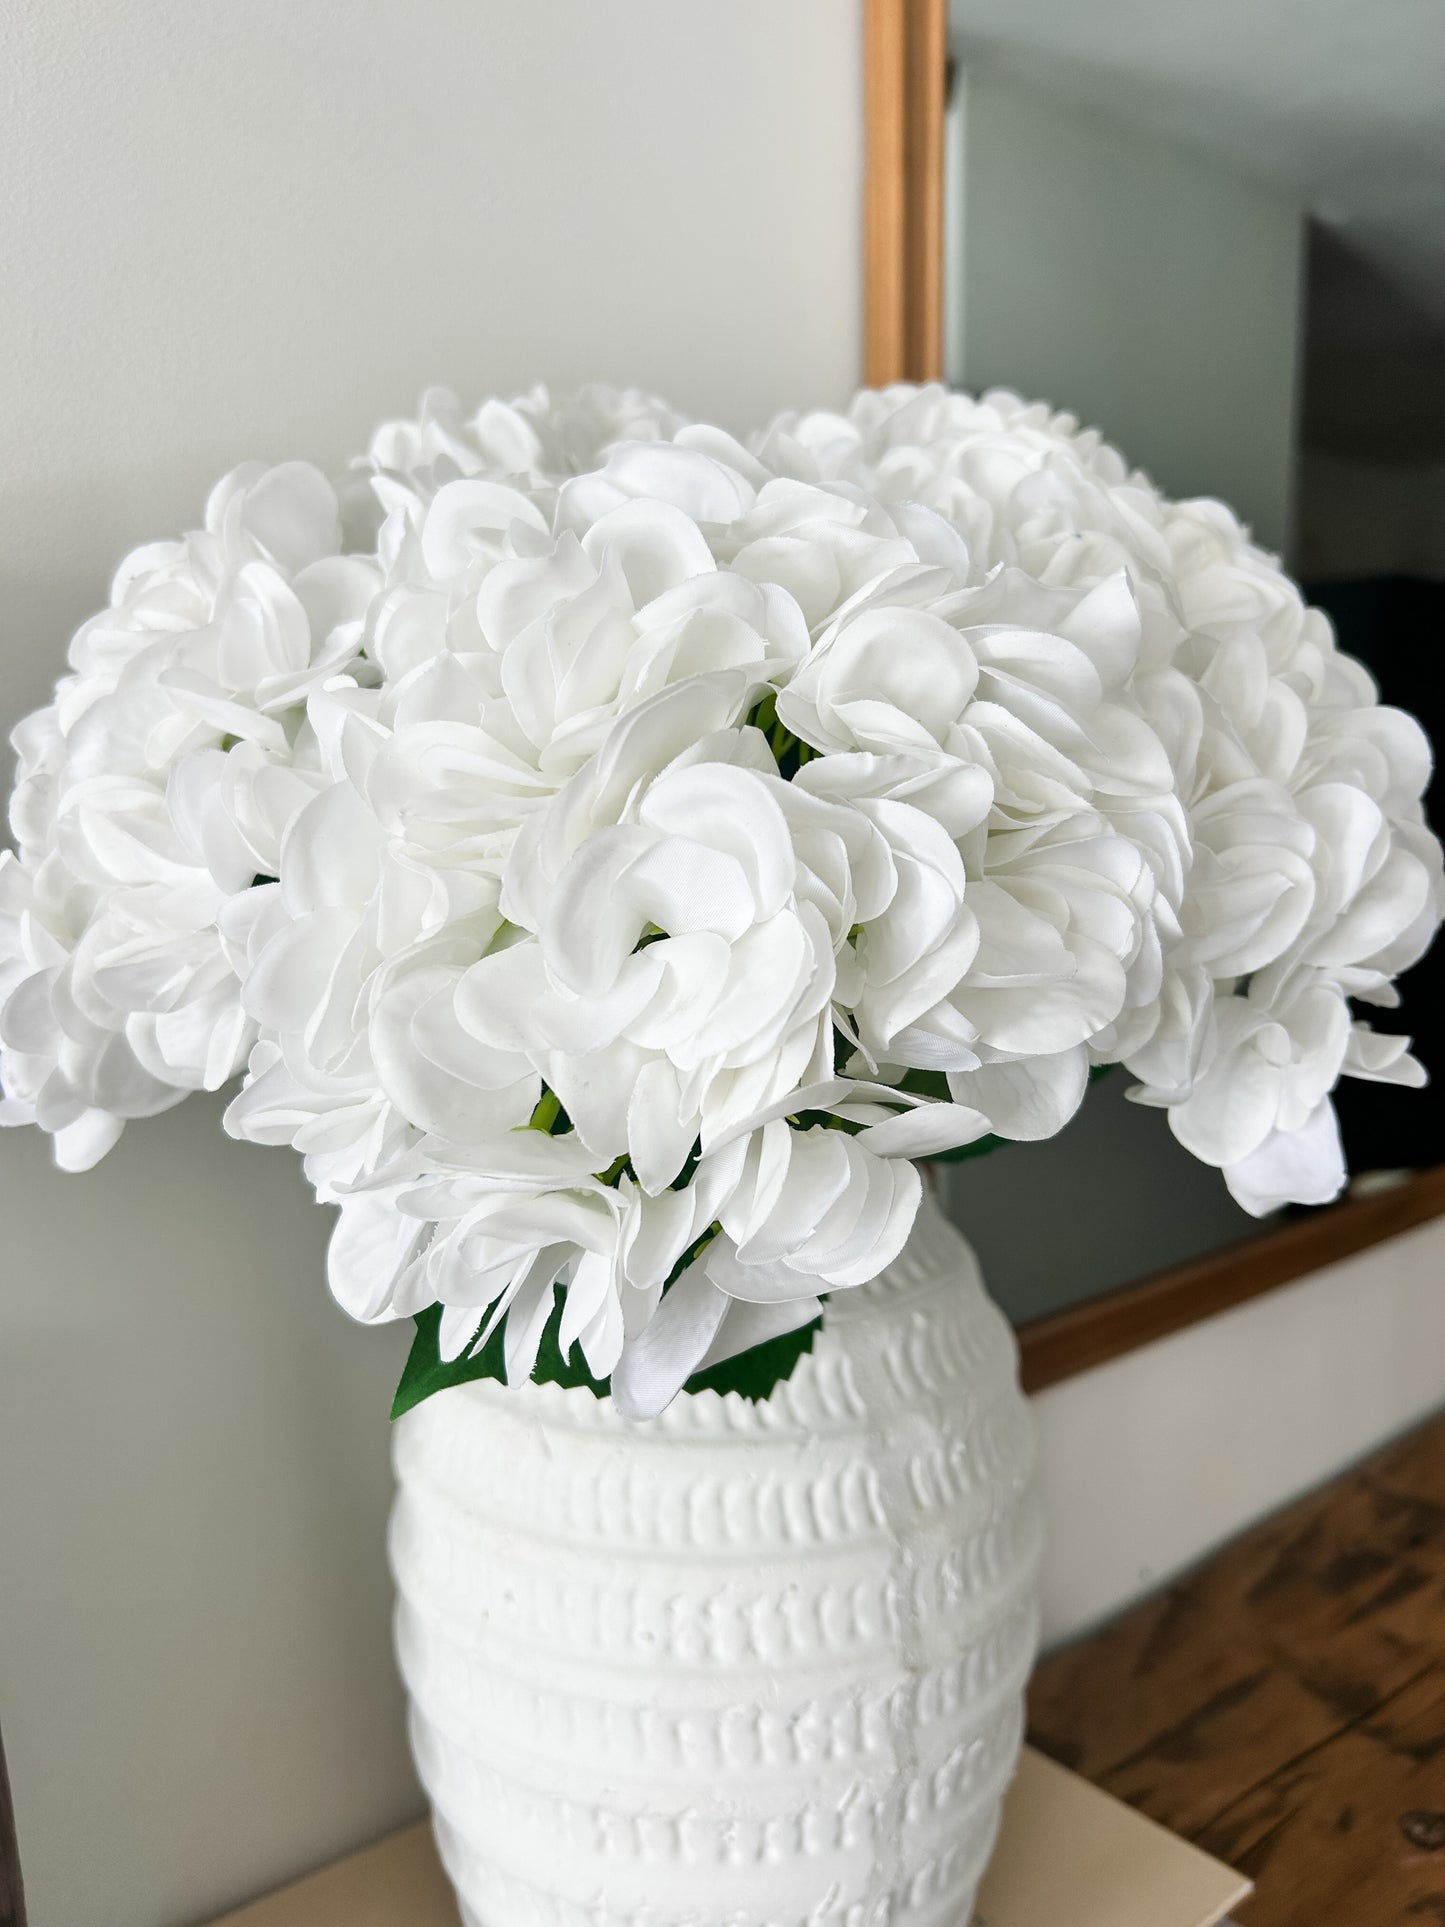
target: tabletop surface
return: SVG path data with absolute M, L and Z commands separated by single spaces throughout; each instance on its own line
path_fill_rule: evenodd
M 1256 1895 L 1239 1909 L 1240 1927 L 1422 1927 L 1445 1922 L 1445 1422 L 1442 1415 L 1244 1535 L 1196 1571 L 1096 1634 L 1043 1661 L 1030 1694 L 1030 1737 L 1037 1747 L 1256 1880 Z
M 1008 1795 L 998 1845 L 980 1892 L 973 1927 L 1177 1927 L 1214 1927 L 1248 1889 L 1241 1877 L 1035 1752 L 1025 1751 Z M 430 1829 L 424 1822 L 215 1923 L 213 1927 L 460 1927 L 458 1911 L 434 1851 Z

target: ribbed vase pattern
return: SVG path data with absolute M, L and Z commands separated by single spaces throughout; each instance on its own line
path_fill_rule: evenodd
M 1010 1329 L 984 1293 L 970 1248 L 927 1200 L 905 1253 L 875 1284 L 834 1296 L 812 1351 L 764 1403 L 710 1393 L 680 1396 L 658 1420 L 631 1426 L 584 1390 L 479 1383 L 440 1393 L 398 1423 L 391 1555 L 399 1593 L 396 1638 L 410 1699 L 413 1748 L 467 1927 L 965 1927 L 1021 1740 L 1022 1690 L 1034 1650 L 1038 1518 L 1031 1487 L 1032 1436 Z

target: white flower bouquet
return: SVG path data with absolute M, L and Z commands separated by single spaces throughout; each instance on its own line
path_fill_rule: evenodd
M 319 1198 L 338 1207 L 329 1281 L 343 1307 L 367 1322 L 414 1315 L 419 1332 L 397 1405 L 470 1375 L 589 1383 L 631 1417 L 654 1415 L 686 1384 L 765 1392 L 809 1344 L 823 1294 L 874 1279 L 908 1238 L 921 1192 L 916 1160 L 1056 1133 L 1079 1107 L 1092 1072 L 1116 1063 L 1249 1211 L 1333 1198 L 1345 1177 L 1330 1092 L 1341 1075 L 1420 1083 L 1404 1044 L 1357 1019 L 1426 948 L 1445 909 L 1440 848 L 1421 817 L 1429 746 L 1218 502 L 1170 503 L 1092 432 L 1013 397 L 904 387 L 860 394 L 847 414 L 786 416 L 747 445 L 635 393 L 490 402 L 468 421 L 446 395 L 380 433 L 339 492 L 306 464 L 238 470 L 212 494 L 202 531 L 129 557 L 105 609 L 78 632 L 54 704 L 18 726 L 13 854 L 0 861 L 0 1116 L 50 1131 L 65 1169 L 88 1168 L 132 1120 L 245 1073 L 226 1120 L 236 1136 L 297 1147 Z

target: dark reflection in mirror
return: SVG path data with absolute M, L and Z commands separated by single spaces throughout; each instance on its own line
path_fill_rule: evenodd
M 1077 1116 L 1057 1137 L 1041 1143 L 1012 1145 L 943 1169 L 949 1212 L 975 1246 L 992 1294 L 1015 1324 L 1023 1324 L 1142 1277 L 1247 1238 L 1262 1228 L 1232 1200 L 1218 1171 L 1202 1165 L 1173 1138 L 1163 1113 L 1127 1101 L 1130 1076 L 1121 1067 L 1095 1082 Z

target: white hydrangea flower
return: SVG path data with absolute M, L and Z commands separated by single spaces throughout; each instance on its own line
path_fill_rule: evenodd
M 1179 960 L 1206 972 L 1212 994 L 1193 998 L 1191 1027 L 1180 1033 L 1167 1062 L 1135 1061 L 1142 1101 L 1168 1104 L 1173 1131 L 1198 1156 L 1221 1167 L 1235 1199 L 1258 1215 L 1287 1202 L 1324 1203 L 1339 1193 L 1346 1175 L 1330 1093 L 1342 1073 L 1404 1084 L 1425 1081 L 1402 1039 L 1375 1035 L 1351 1017 L 1349 999 L 1391 1005 L 1393 977 L 1423 955 L 1445 911 L 1440 845 L 1424 825 L 1420 798 L 1431 774 L 1430 749 L 1415 719 L 1384 706 L 1363 667 L 1337 649 L 1328 624 L 1222 504 L 1169 504 L 1165 523 L 1187 635 L 1178 660 L 1204 693 L 1206 722 L 1197 756 L 1183 786 L 1196 845 Z
M 370 634 L 389 680 L 375 692 L 332 685 L 312 702 L 313 727 L 335 782 L 296 816 L 275 887 L 251 893 L 236 939 L 248 1008 L 268 1034 L 229 1121 L 247 1136 L 296 1143 L 323 1193 L 343 1200 L 343 1224 L 370 1225 L 382 1196 L 470 1198 L 483 1149 L 491 1179 L 547 1087 L 564 1103 L 589 1163 L 563 1173 L 568 1205 L 598 1232 L 598 1195 L 627 1202 L 653 1225 L 643 1274 L 614 1245 L 611 1305 L 659 1294 L 670 1269 L 717 1215 L 693 1228 L 690 1214 L 719 1182 L 707 1139 L 671 1239 L 659 1242 L 657 1199 L 688 1161 L 703 1128 L 736 1139 L 776 1109 L 859 1096 L 865 1087 L 835 1077 L 830 1017 L 839 953 L 854 971 L 853 928 L 898 887 L 888 839 L 866 816 L 785 784 L 763 736 L 741 720 L 751 698 L 791 672 L 809 648 L 806 627 L 787 592 L 716 564 L 698 525 L 662 493 L 747 514 L 752 485 L 701 453 L 625 448 L 580 490 L 558 492 L 549 547 L 526 500 L 494 482 L 448 484 L 412 506 Z M 563 890 L 543 886 L 546 853 L 565 866 L 568 826 L 667 842 L 668 806 L 676 817 L 701 806 L 725 846 L 676 900 L 654 864 L 655 910 L 670 932 L 631 968 L 655 981 L 650 1023 L 632 1012 L 643 1041 L 608 1028 L 616 1009 L 589 984 L 568 996 L 567 932 L 585 938 L 571 964 L 601 967 L 616 947 Z M 440 1302 L 508 1306 L 521 1277 L 481 1263 L 472 1203 L 455 1226 L 438 1219 L 419 1245 L 340 1236 L 332 1269 L 338 1296 L 363 1315 L 397 1315 L 423 1270 Z M 916 1176 L 860 1143 L 847 1149 L 849 1235 L 821 1241 L 805 1226 L 787 1280 L 803 1318 L 829 1262 L 839 1283 L 875 1273 L 903 1241 L 916 1199 Z M 523 1001 L 499 985 L 543 986 L 533 955 L 545 919 L 558 980 L 546 1026 L 519 1035 Z M 574 869 L 600 917 L 619 907 L 598 884 L 611 874 L 591 844 Z M 892 805 L 894 840 L 908 818 L 956 869 L 958 857 L 929 816 Z M 561 1241 L 550 1276 L 528 1270 L 528 1292 L 549 1296 L 558 1269 L 576 1274 L 585 1253 Z M 616 1318 L 586 1325 L 593 1369 L 607 1370 Z M 632 823 L 606 822 L 606 802 L 649 786 Z M 686 1039 L 691 992 L 705 998 L 709 1021 Z M 985 1120 L 946 1105 L 954 1131 L 983 1132 Z M 376 1298 L 375 1266 L 389 1259 L 393 1291 Z M 405 663 L 388 661 L 394 632 L 412 645 Z M 630 1169 L 608 1188 L 596 1175 L 623 1159 Z M 773 1018 L 760 1025 L 757 995 L 771 999 Z M 879 1087 L 887 1115 L 906 1101 Z M 750 943 L 737 920 L 752 898 Z M 638 926 L 615 960 L 628 965 Z M 682 837 L 693 862 L 704 844 Z
M 685 419 L 660 399 L 638 389 L 619 390 L 597 383 L 554 401 L 545 385 L 540 384 L 510 400 L 490 398 L 468 418 L 454 392 L 437 387 L 424 393 L 417 418 L 387 422 L 375 430 L 364 467 L 404 477 L 439 475 L 443 480 L 480 475 L 525 478 L 535 483 L 590 471 L 600 466 L 613 443 L 668 440 L 686 426 Z
M 7 1122 L 33 1121 L 55 1134 L 58 1160 L 67 1168 L 86 1168 L 113 1145 L 125 1121 L 167 1108 L 191 1089 L 220 1087 L 244 1065 L 254 1034 L 217 929 L 221 910 L 278 867 L 281 834 L 294 809 L 322 780 L 305 715 L 308 694 L 357 656 L 364 616 L 379 586 L 374 564 L 341 554 L 336 496 L 324 477 L 304 463 L 239 469 L 212 492 L 201 531 L 135 552 L 116 574 L 110 606 L 78 631 L 55 703 L 16 730 L 19 772 L 10 818 L 20 854 L 5 871 L 4 1000 L 0 1015 Z
M 1167 747 L 1184 835 L 1138 816 L 1126 834 L 1151 857 L 1161 884 L 1181 854 L 1184 874 L 1166 900 L 1182 921 L 1181 942 L 1162 931 L 1163 966 L 1153 997 L 1089 1054 L 1098 1063 L 1121 1057 L 1141 1080 L 1134 1097 L 1170 1108 L 1171 1125 L 1195 1153 L 1220 1166 L 1240 1203 L 1261 1214 L 1286 1201 L 1324 1202 L 1345 1180 L 1328 1092 L 1340 1074 L 1417 1077 L 1403 1048 L 1356 1025 L 1349 1060 L 1295 1041 L 1329 1115 L 1280 1124 L 1279 1182 L 1243 1173 L 1248 1131 L 1227 1141 L 1199 1136 L 1186 1104 L 1221 1049 L 1230 1060 L 1241 998 L 1262 1008 L 1253 973 L 1268 969 L 1271 1001 L 1300 965 L 1326 972 L 1347 1022 L 1346 998 L 1389 1003 L 1391 978 L 1423 954 L 1445 911 L 1439 844 L 1424 825 L 1419 801 L 1430 774 L 1429 748 L 1413 719 L 1381 705 L 1368 673 L 1336 648 L 1328 623 L 1220 502 L 1170 503 L 1090 430 L 1002 392 L 977 398 L 906 386 L 860 395 L 846 415 L 782 416 L 753 449 L 800 478 L 836 477 L 885 500 L 924 501 L 949 517 L 981 571 L 1021 567 L 1037 584 L 1094 588 L 1122 570 L 1139 611 L 1138 647 L 1127 694 Z M 1022 1086 L 1049 1076 L 1042 1055 L 1012 1073 Z M 1059 1103 L 1041 1119 L 1050 1131 L 1068 1114 Z M 1079 1067 L 1063 1059 L 1078 1091 Z
M 1168 502 L 1094 433 L 1015 397 L 901 387 L 859 396 L 846 413 L 782 417 L 748 445 L 633 391 L 491 401 L 470 417 L 446 394 L 379 432 L 338 498 L 309 468 L 243 471 L 214 496 L 203 533 L 132 558 L 107 613 L 81 632 L 55 706 L 23 724 L 13 820 L 20 856 L 0 868 L 0 1018 L 7 1121 L 39 1121 L 74 1167 L 100 1156 L 124 1121 L 249 1067 L 227 1123 L 239 1136 L 297 1147 L 320 1196 L 340 1206 L 329 1269 L 335 1296 L 365 1321 L 440 1308 L 444 1358 L 499 1342 L 511 1380 L 531 1374 L 550 1322 L 632 1417 L 658 1411 L 695 1371 L 814 1319 L 820 1292 L 866 1282 L 903 1247 L 920 1195 L 914 1159 L 994 1135 L 1041 1139 L 1068 1122 L 1096 1066 L 1120 1062 L 1249 1210 L 1333 1197 L 1345 1178 L 1329 1093 L 1342 1074 L 1418 1082 L 1403 1040 L 1373 1035 L 1351 1007 L 1386 1003 L 1445 911 L 1440 849 L 1420 814 L 1430 751 L 1221 504 Z
M 846 414 L 782 415 L 752 443 L 755 454 L 782 474 L 846 483 L 891 506 L 919 503 L 936 510 L 962 537 L 979 581 L 1000 563 L 1016 566 L 1040 584 L 1090 586 L 1128 566 L 1155 580 L 1169 573 L 1170 557 L 1163 527 L 1164 504 L 1144 474 L 1129 471 L 1121 456 L 1093 430 L 1081 431 L 1075 418 L 998 390 L 978 398 L 933 386 L 898 385 L 879 391 L 862 391 Z

